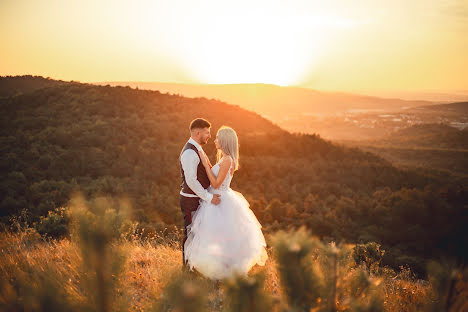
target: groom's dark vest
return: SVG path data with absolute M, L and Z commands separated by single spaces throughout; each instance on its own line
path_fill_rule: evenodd
M 206 172 L 205 168 L 202 163 L 196 147 L 192 144 L 187 142 L 182 151 L 180 155 L 181 157 L 183 152 L 189 149 L 190 149 L 194 150 L 197 156 L 200 160 L 200 161 L 197 167 L 197 179 L 200 183 L 205 189 L 209 187 L 210 183 L 209 179 Z M 181 184 L 182 191 L 183 193 L 196 195 L 190 188 L 186 182 L 185 175 L 182 167 L 182 163 L 180 161 L 180 170 L 182 183 Z

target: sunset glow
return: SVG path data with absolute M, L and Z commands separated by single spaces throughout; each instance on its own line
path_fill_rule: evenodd
M 59 79 L 93 82 L 100 81 L 148 81 L 194 83 L 268 83 L 280 85 L 298 85 L 317 89 L 350 91 L 395 90 L 447 90 L 468 89 L 468 40 L 466 35 L 468 28 L 468 4 L 463 1 L 337 1 L 235 1 L 135 1 L 131 3 L 122 1 L 17 1 L 8 0 L 0 2 L 0 75 L 30 74 L 48 76 Z

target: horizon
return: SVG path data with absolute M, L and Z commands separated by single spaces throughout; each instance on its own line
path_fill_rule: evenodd
M 188 86 L 193 87 L 198 86 L 202 87 L 213 86 L 247 86 L 258 85 L 278 87 L 279 88 L 304 89 L 317 92 L 333 94 L 340 94 L 354 96 L 366 96 L 390 100 L 419 101 L 431 102 L 434 104 L 439 104 L 459 102 L 468 102 L 468 89 L 464 90 L 348 90 L 350 91 L 339 90 L 317 89 L 310 87 L 298 85 L 290 85 L 284 86 L 271 83 L 264 83 L 260 82 L 256 83 L 198 83 L 178 82 L 156 81 L 85 81 L 73 79 L 63 79 L 47 76 L 30 74 L 4 75 L 0 74 L 0 78 L 13 77 L 37 77 L 59 81 L 70 82 L 85 83 L 99 85 L 111 84 L 112 87 L 119 86 L 128 86 L 132 88 L 145 89 L 143 86 L 136 86 L 136 84 L 155 84 L 173 86 Z M 162 92 L 173 93 L 174 90 L 169 90 L 149 88 L 146 90 L 158 90 Z M 181 94 L 187 97 L 193 97 L 194 95 L 182 93 Z M 207 94 L 201 93 L 197 96 L 210 96 Z

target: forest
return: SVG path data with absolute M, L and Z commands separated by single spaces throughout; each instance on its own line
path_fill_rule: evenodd
M 100 86 L 76 82 L 64 82 L 36 76 L 0 77 L 0 164 L 2 175 L 0 186 L 0 221 L 7 229 L 14 218 L 22 218 L 35 226 L 42 236 L 56 238 L 67 236 L 69 232 L 69 221 L 63 212 L 75 192 L 82 192 L 87 198 L 100 195 L 128 199 L 132 207 L 131 219 L 137 223 L 144 236 L 163 231 L 168 234 L 181 228 L 183 219 L 178 202 L 180 180 L 178 155 L 189 136 L 188 125 L 196 117 L 207 118 L 212 124 L 212 135 L 222 125 L 231 126 L 238 132 L 240 143 L 240 169 L 234 176 L 232 188 L 244 194 L 267 234 L 304 226 L 322 241 L 361 244 L 375 242 L 385 249 L 381 264 L 397 269 L 407 265 L 420 277 L 426 277 L 428 263 L 434 259 L 448 258 L 458 263 L 466 263 L 468 246 L 468 186 L 466 172 L 461 175 L 428 167 L 399 167 L 377 155 L 358 148 L 341 145 L 321 138 L 319 134 L 290 133 L 257 114 L 215 99 L 183 97 L 179 95 L 122 87 Z M 466 147 L 464 139 L 451 135 L 449 145 Z M 215 148 L 211 139 L 204 149 L 215 163 Z

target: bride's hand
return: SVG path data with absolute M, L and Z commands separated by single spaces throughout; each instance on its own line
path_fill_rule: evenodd
M 205 168 L 209 168 L 209 161 L 206 154 L 202 151 L 198 151 L 202 163 Z

